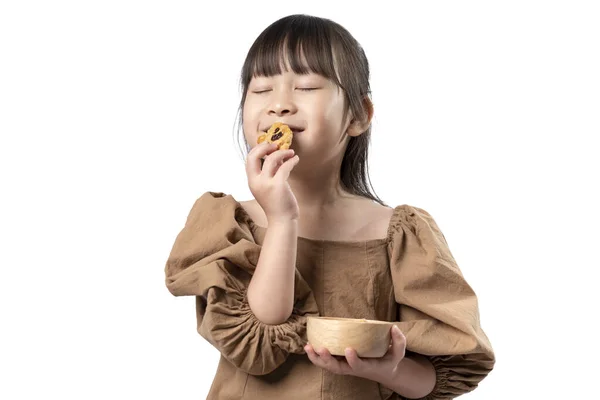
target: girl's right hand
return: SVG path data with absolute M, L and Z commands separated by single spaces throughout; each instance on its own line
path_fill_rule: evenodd
M 289 175 L 299 160 L 298 155 L 294 156 L 294 150 L 277 150 L 277 144 L 263 142 L 257 145 L 249 152 L 246 165 L 246 170 L 250 191 L 265 213 L 269 223 L 281 220 L 293 220 L 299 218 L 299 207 L 296 199 L 288 182 Z M 261 171 L 261 160 L 264 156 L 266 158 Z

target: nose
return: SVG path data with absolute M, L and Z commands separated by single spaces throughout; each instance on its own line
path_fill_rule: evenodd
M 297 111 L 295 103 L 291 95 L 286 91 L 279 91 L 273 94 L 273 98 L 269 107 L 269 115 L 284 116 L 297 113 Z

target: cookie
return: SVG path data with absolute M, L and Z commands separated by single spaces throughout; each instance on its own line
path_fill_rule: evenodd
M 259 144 L 265 141 L 269 143 L 276 143 L 279 149 L 289 149 L 292 143 L 293 133 L 291 129 L 286 125 L 282 123 L 278 122 L 272 125 L 265 134 L 259 136 L 257 142 Z

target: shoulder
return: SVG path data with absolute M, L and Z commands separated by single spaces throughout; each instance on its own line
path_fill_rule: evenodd
M 370 199 L 363 198 L 355 201 L 353 206 L 346 211 L 349 219 L 351 215 L 357 216 L 352 218 L 357 229 L 358 236 L 362 238 L 386 238 L 390 221 L 394 213 L 394 209 L 390 207 L 378 203 Z
M 192 219 L 200 217 L 210 217 L 221 213 L 217 211 L 225 211 L 233 206 L 233 199 L 230 195 L 220 192 L 214 192 L 208 191 L 196 198 L 189 213 L 188 219 Z
M 207 191 L 197 198 L 194 202 L 188 215 L 186 225 L 195 225 L 200 229 L 214 229 L 221 226 L 225 229 L 229 229 L 233 225 L 247 225 L 251 223 L 251 219 L 242 205 L 232 195 L 221 192 Z
M 390 221 L 388 240 L 391 245 L 396 248 L 417 247 L 421 248 L 426 253 L 434 254 L 449 261 L 454 259 L 448 247 L 448 243 L 444 234 L 438 225 L 431 213 L 423 208 L 405 204 L 394 208 L 394 213 Z
M 389 220 L 388 231 L 388 237 L 391 241 L 399 232 L 405 233 L 409 232 L 418 236 L 419 234 L 424 228 L 438 230 L 436 223 L 431 214 L 423 208 L 408 204 L 400 204 L 393 208 L 392 214 Z
M 376 237 L 380 237 L 383 238 L 387 237 L 390 223 L 393 217 L 395 212 L 394 208 L 388 206 L 384 206 L 377 203 L 373 203 L 370 208 L 370 210 L 367 209 L 367 215 L 373 222 L 374 230 L 375 228 L 377 233 Z

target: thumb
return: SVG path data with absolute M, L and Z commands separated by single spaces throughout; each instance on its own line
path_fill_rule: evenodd
M 394 325 L 391 330 L 392 342 L 392 346 L 391 350 L 395 356 L 402 358 L 404 357 L 406 349 L 406 338 L 399 328 L 398 326 Z

